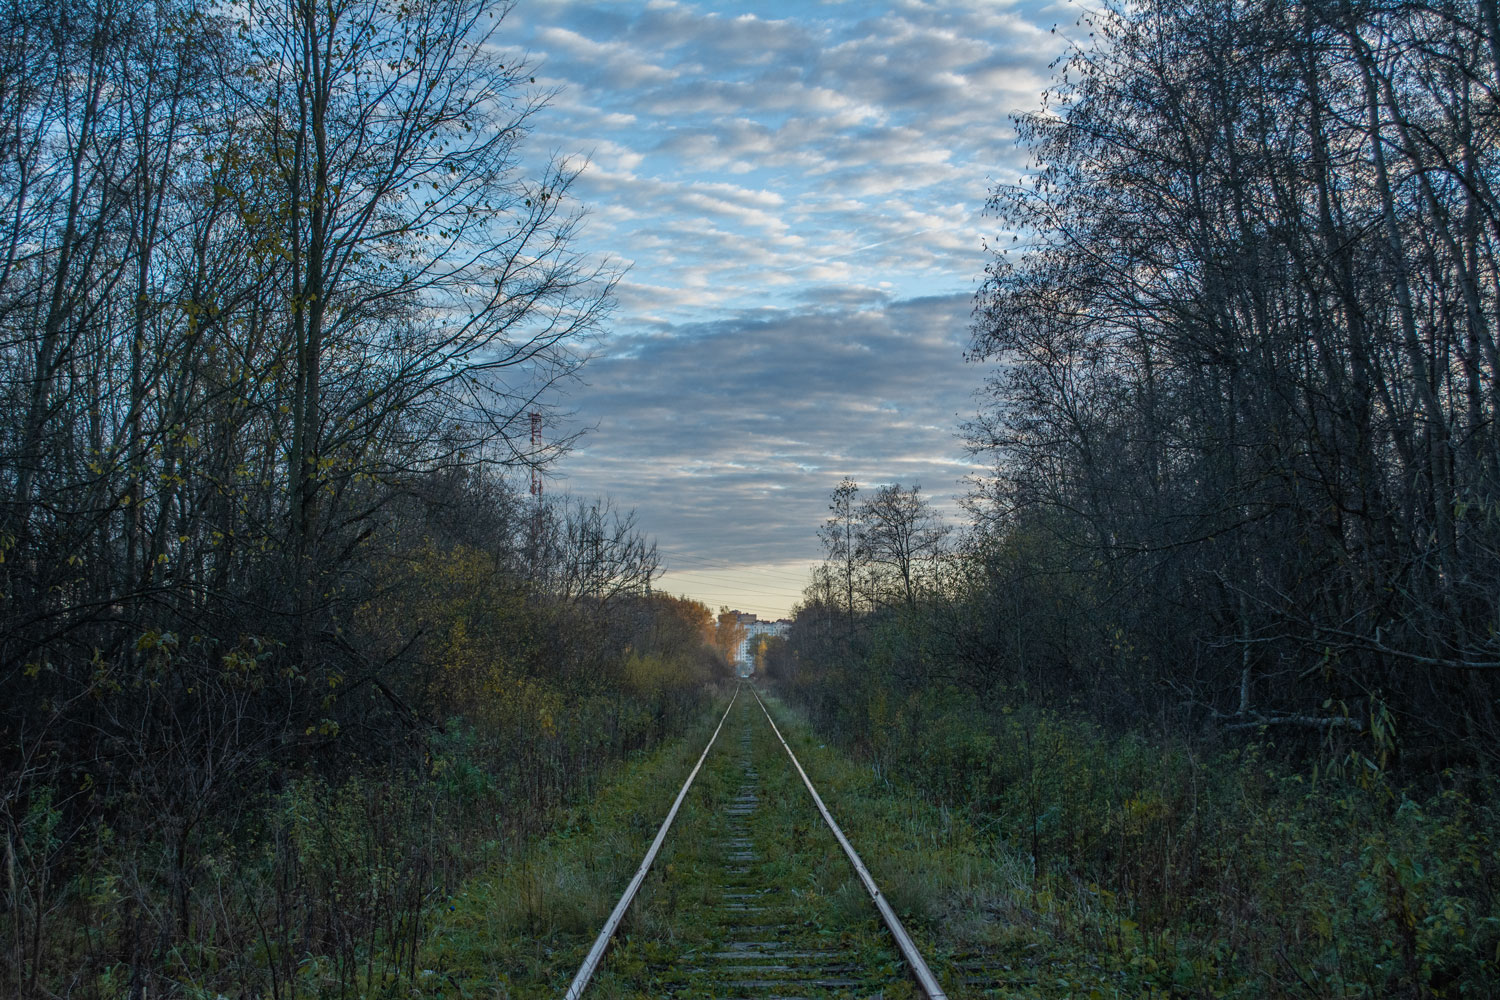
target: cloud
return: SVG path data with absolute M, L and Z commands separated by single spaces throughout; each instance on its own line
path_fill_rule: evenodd
M 548 150 L 593 152 L 595 164 L 580 181 L 577 193 L 585 202 L 628 205 L 628 212 L 600 213 L 587 235 L 601 250 L 633 262 L 632 278 L 643 286 L 705 289 L 703 297 L 664 299 L 649 311 L 650 321 L 692 322 L 767 301 L 789 306 L 805 288 L 840 281 L 873 287 L 897 269 L 901 295 L 945 293 L 968 288 L 983 266 L 979 248 L 986 229 L 976 214 L 995 175 L 1017 176 L 1025 158 L 1013 145 L 1009 113 L 1032 107 L 1062 40 L 1046 31 L 1056 13 L 1039 5 L 917 2 L 765 5 L 748 14 L 740 4 L 700 2 L 593 3 L 556 0 L 514 11 L 523 41 L 562 91 L 533 137 Z M 884 244 L 901 234 L 906 242 L 880 253 L 851 254 L 850 249 Z M 911 225 L 915 217 L 940 217 L 938 225 Z M 956 196 L 965 199 L 971 211 L 952 211 Z
M 894 481 L 920 482 L 935 499 L 949 507 L 962 477 L 971 469 L 954 429 L 967 410 L 980 374 L 963 363 L 970 302 L 963 294 L 889 303 L 877 292 L 858 302 L 821 301 L 822 309 L 725 320 L 618 338 L 588 370 L 588 387 L 578 395 L 579 418 L 595 427 L 559 469 L 569 490 L 609 494 L 618 504 L 637 508 L 643 528 L 656 534 L 667 553 L 723 564 L 816 560 L 816 534 L 832 487 L 846 474 L 866 484 Z
M 549 52 L 566 57 L 571 66 L 591 68 L 589 72 L 570 77 L 591 89 L 606 88 L 621 90 L 667 83 L 677 78 L 683 70 L 665 68 L 645 59 L 637 49 L 621 41 L 599 41 L 563 27 L 547 26 L 537 31 L 536 42 Z
M 608 334 L 571 403 L 592 431 L 556 471 L 561 487 L 635 507 L 685 582 L 688 569 L 714 573 L 715 593 L 740 585 L 748 608 L 755 589 L 785 591 L 818 553 L 816 534 L 831 488 L 846 474 L 865 484 L 918 481 L 948 507 L 969 467 L 955 428 L 971 411 L 982 373 L 963 364 L 972 294 L 986 262 L 981 243 L 993 226 L 981 213 L 992 184 L 1024 175 L 1028 155 L 1015 146 L 1011 114 L 1033 109 L 1066 40 L 1048 29 L 1077 11 L 1043 3 L 972 0 L 765 0 L 752 6 L 733 0 L 552 0 L 517 6 L 506 23 L 514 48 L 538 62 L 538 85 L 557 89 L 526 146 L 540 155 L 591 156 L 572 193 L 590 210 L 577 250 L 629 263 Z M 749 566 L 782 575 L 757 585 Z

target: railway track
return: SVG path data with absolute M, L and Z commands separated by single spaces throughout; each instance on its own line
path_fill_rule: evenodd
M 945 993 L 798 762 L 753 687 L 744 684 L 733 699 L 640 866 L 565 995 L 565 1000 L 588 997 L 779 998 L 884 997 L 946 999 Z M 689 802 L 687 823 L 675 832 L 672 825 L 684 803 Z M 633 912 L 625 933 L 619 930 L 627 912 Z

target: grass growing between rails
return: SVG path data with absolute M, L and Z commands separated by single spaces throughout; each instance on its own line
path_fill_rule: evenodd
M 799 985 L 795 995 L 912 997 L 917 991 L 866 895 L 752 699 L 741 696 L 684 805 L 660 855 L 586 995 L 607 1000 L 673 995 L 693 999 L 736 995 L 734 972 L 715 960 L 731 939 L 775 937 L 793 953 L 837 952 L 847 963 L 836 986 Z M 1077 946 L 1078 929 L 1100 923 L 1109 908 L 1090 895 L 1039 892 L 1026 854 L 971 823 L 962 812 L 940 808 L 818 739 L 798 713 L 772 700 L 771 709 L 816 786 L 954 999 L 996 996 L 1149 996 L 1159 977 L 1118 949 L 1111 955 Z M 709 732 L 707 721 L 701 731 L 634 763 L 566 824 L 519 859 L 495 867 L 465 888 L 432 923 L 421 950 L 417 990 L 428 998 L 560 996 L 631 874 Z M 747 744 L 760 805 L 746 821 L 756 857 L 746 884 L 766 910 L 759 915 L 724 914 L 726 810 L 745 780 L 740 744 Z
M 884 996 L 892 1000 L 913 996 L 912 985 L 897 966 L 897 954 L 855 876 L 817 812 L 748 689 L 742 693 L 666 848 L 658 874 L 637 902 L 638 932 L 621 941 L 588 994 L 606 1000 L 628 1000 L 672 994 L 687 1000 L 746 995 L 745 980 L 780 985 L 779 994 L 803 997 Z
M 1427 788 L 1401 786 L 1379 756 L 1349 749 L 1337 759 L 1299 772 L 1267 760 L 1265 742 L 1205 751 L 1104 732 L 1089 723 L 1033 708 L 986 713 L 950 694 L 921 691 L 900 702 L 882 692 L 841 690 L 839 699 L 811 700 L 825 709 L 817 728 L 832 744 L 822 748 L 797 726 L 788 735 L 854 843 L 915 933 L 945 960 L 964 958 L 987 967 L 1008 996 L 1359 997 L 1492 997 L 1500 994 L 1500 826 L 1492 777 L 1446 773 Z M 857 746 L 862 765 L 844 755 Z
M 871 994 L 900 974 L 870 906 L 845 892 L 853 876 L 816 815 L 748 692 L 743 693 L 698 777 L 647 880 L 628 913 L 586 995 L 591 998 L 659 997 L 668 991 L 685 998 L 724 996 L 731 986 L 712 971 L 714 950 L 722 945 L 726 931 L 761 933 L 748 927 L 727 928 L 722 924 L 724 806 L 731 800 L 742 777 L 741 744 L 750 745 L 763 775 L 762 796 L 768 807 L 755 816 L 750 833 L 763 860 L 754 881 L 775 904 L 774 921 L 795 928 L 787 947 L 824 948 L 831 942 L 857 956 L 873 978 Z M 417 993 L 432 998 L 554 998 L 562 994 L 633 873 L 724 707 L 723 701 L 695 732 L 631 763 L 589 803 L 572 810 L 564 824 L 519 857 L 493 867 L 446 904 L 431 923 L 420 951 Z
M 883 996 L 894 1000 L 917 994 L 871 904 L 747 691 L 741 695 L 690 793 L 652 870 L 585 996 L 602 1000 L 653 997 L 711 998 L 738 995 L 737 980 L 745 975 L 719 957 L 737 941 L 775 939 L 783 953 L 796 956 L 797 996 Z M 519 858 L 494 866 L 444 905 L 419 948 L 418 994 L 434 998 L 554 998 L 562 993 L 630 877 L 717 717 L 683 739 L 633 762 L 591 802 L 572 811 L 566 823 Z M 932 809 L 867 777 L 869 772 L 825 750 L 817 761 L 836 795 L 873 814 L 851 828 L 897 852 L 918 844 L 924 850 L 917 867 L 944 866 L 963 853 L 943 845 L 924 825 L 945 820 L 924 815 L 913 822 L 911 811 Z M 734 830 L 733 805 L 742 800 L 748 775 L 759 803 Z M 898 903 L 929 890 L 904 871 L 892 889 Z M 970 874 L 995 871 L 994 860 L 969 852 Z M 744 895 L 760 905 L 754 914 L 725 903 Z M 732 844 L 742 844 L 750 859 L 734 861 Z M 826 955 L 821 974 L 811 970 Z

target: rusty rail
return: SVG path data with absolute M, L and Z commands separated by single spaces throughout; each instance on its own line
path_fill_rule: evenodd
M 603 957 L 609 942 L 649 871 L 689 789 L 700 770 L 740 692 L 738 686 L 725 712 L 698 761 L 684 783 L 648 850 L 642 863 L 606 922 L 565 994 L 564 1000 L 578 1000 L 583 992 Z
M 911 971 L 929 1000 L 947 1000 L 945 992 L 919 952 L 894 911 L 881 892 L 856 852 L 835 821 L 752 685 L 751 690 L 772 728 L 802 779 L 818 810 L 840 844 L 895 940 Z

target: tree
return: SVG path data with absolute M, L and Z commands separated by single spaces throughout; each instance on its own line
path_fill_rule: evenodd
M 424 463 L 518 457 L 518 424 L 548 386 L 573 372 L 585 356 L 576 347 L 602 316 L 612 278 L 584 262 L 571 248 L 577 216 L 564 206 L 575 170 L 557 162 L 532 182 L 518 175 L 518 148 L 545 99 L 528 91 L 525 65 L 501 63 L 492 39 L 508 8 L 482 0 L 425 0 L 394 6 L 381 0 L 283 0 L 255 7 L 242 23 L 244 84 L 238 92 L 265 167 L 239 176 L 241 217 L 272 255 L 286 260 L 276 279 L 285 301 L 286 396 L 290 422 L 286 476 L 295 571 L 306 599 L 316 605 L 329 554 L 340 551 L 369 515 L 330 509 L 361 477 L 395 478 Z
M 753 673 L 765 678 L 773 677 L 772 665 L 786 658 L 787 639 L 782 635 L 760 634 L 752 643 L 749 652 L 753 666 Z
M 894 575 L 900 597 L 909 608 L 916 608 L 923 564 L 933 561 L 942 550 L 947 530 L 920 491 L 920 485 L 914 484 L 908 491 L 898 483 L 882 486 L 859 507 L 858 550 L 876 565 L 883 566 Z
M 543 463 L 567 445 L 531 455 L 525 418 L 587 359 L 614 274 L 575 248 L 574 169 L 566 162 L 523 163 L 522 145 L 547 100 L 522 65 L 500 58 L 496 34 L 507 7 L 473 0 L 276 0 L 206 7 L 191 0 L 14 2 L 0 10 L 0 826 L 17 839 L 29 815 L 54 823 L 65 849 L 29 853 L 0 906 L 34 921 L 11 940 L 15 963 L 4 963 L 6 984 L 29 993 L 47 956 L 72 957 L 47 945 L 44 921 L 93 907 L 65 877 L 88 868 L 91 823 L 127 852 L 139 846 L 129 899 L 97 946 L 136 969 L 161 968 L 195 923 L 191 908 L 202 870 L 198 853 L 213 832 L 237 840 L 236 821 L 265 803 L 267 773 L 290 760 L 310 772 L 336 758 L 387 764 L 419 744 L 426 704 L 415 681 L 442 655 L 400 570 L 452 573 L 449 592 L 466 593 L 500 632 L 499 596 L 512 620 L 516 648 L 531 654 L 545 639 L 578 676 L 598 676 L 625 626 L 584 613 L 649 590 L 656 555 L 625 515 L 583 503 L 557 514 L 557 572 L 530 577 L 522 556 L 531 511 L 504 482 L 504 469 Z M 493 664 L 461 639 L 469 622 L 448 609 L 452 649 L 464 649 L 476 692 Z M 545 629 L 554 619 L 588 623 L 604 640 L 566 645 L 584 627 Z M 371 608 L 405 609 L 370 627 Z
M 740 621 L 738 612 L 722 606 L 716 618 L 716 627 L 714 637 L 714 645 L 731 665 L 735 664 L 740 647 L 746 638 L 747 631 Z
M 586 500 L 567 497 L 533 506 L 525 573 L 547 592 L 571 601 L 607 602 L 621 595 L 648 595 L 660 565 L 656 544 L 637 529 L 634 511 L 619 511 L 607 500 Z
M 1173 690 L 1181 712 L 1245 725 L 1334 726 L 1317 706 L 1399 696 L 1433 735 L 1461 729 L 1475 746 L 1492 745 L 1500 720 L 1488 709 L 1499 662 L 1495 522 L 1474 515 L 1500 498 L 1500 435 L 1495 434 L 1496 300 L 1495 218 L 1497 38 L 1488 5 L 1450 0 L 1412 4 L 1272 5 L 1226 0 L 1111 5 L 1089 18 L 1096 40 L 1073 53 L 1043 112 L 1021 117 L 1018 129 L 1036 157 L 1032 183 L 996 188 L 990 206 L 1007 229 L 1031 243 L 1023 255 L 995 254 L 978 304 L 972 357 L 998 363 L 989 385 L 990 403 L 971 429 L 975 448 L 996 458 L 996 474 L 977 504 L 1002 532 L 1047 526 L 1063 563 L 1077 567 L 1111 648 L 1132 651 L 1116 676 L 1145 700 Z
M 859 537 L 860 533 L 860 515 L 857 503 L 858 485 L 846 476 L 833 491 L 828 508 L 830 515 L 819 530 L 819 536 L 823 544 L 831 591 L 837 596 L 845 616 L 848 633 L 852 639 L 856 609 L 855 595 L 860 565 Z

